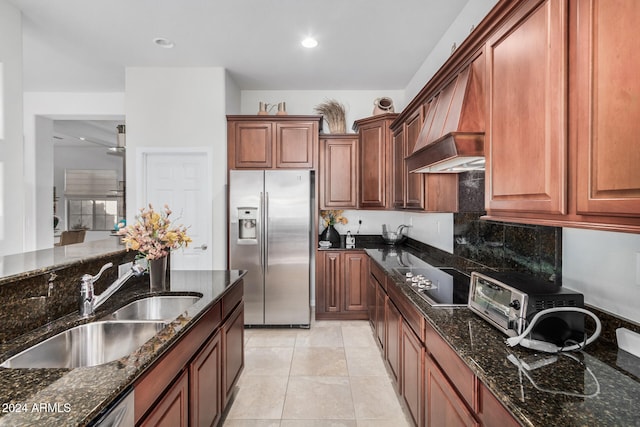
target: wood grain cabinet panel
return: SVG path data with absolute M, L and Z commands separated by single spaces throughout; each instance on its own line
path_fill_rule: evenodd
M 401 313 L 389 297 L 386 306 L 386 337 L 385 356 L 398 391 L 400 391 L 402 386 L 401 379 L 401 363 L 402 325 L 403 325 Z
M 318 142 L 321 116 L 227 116 L 227 160 L 229 169 L 312 169 L 316 167 Z
M 365 312 L 367 308 L 366 289 L 366 285 L 368 257 L 365 252 L 345 252 L 344 257 L 344 311 L 349 312 L 355 311 L 360 312 Z
M 190 425 L 193 427 L 210 427 L 216 425 L 220 419 L 222 411 L 222 382 L 220 374 L 222 363 L 222 346 L 220 333 L 216 333 L 198 354 L 191 363 L 189 368 L 190 384 L 189 400 L 190 406 Z
M 411 328 L 407 327 L 403 324 L 401 329 L 402 333 L 401 348 L 402 361 L 400 366 L 401 372 L 401 379 L 400 384 L 401 394 L 410 414 L 414 424 L 418 426 L 422 425 L 423 416 L 424 400 L 422 389 L 423 385 L 423 370 L 424 348 L 422 344 Z M 440 424 L 444 426 L 449 424 Z
M 363 209 L 386 209 L 392 207 L 392 176 L 391 172 L 392 152 L 392 135 L 390 129 L 390 124 L 397 115 L 389 113 L 358 120 L 354 124 L 358 131 L 360 137 L 359 186 L 359 207 Z
M 394 132 L 392 140 L 392 153 L 393 185 L 393 207 L 397 209 L 401 209 L 405 207 L 405 177 L 407 173 L 405 165 L 405 136 L 404 127 L 402 126 Z
M 186 369 L 179 377 L 171 387 L 163 396 L 146 418 L 138 425 L 141 427 L 187 427 L 189 424 L 189 407 L 188 403 L 189 397 L 189 381 Z
M 227 407 L 233 394 L 233 388 L 237 382 L 244 366 L 244 303 L 240 303 L 222 326 L 222 344 L 223 348 L 222 379 L 222 399 L 223 407 Z
M 368 275 L 368 258 L 365 252 L 361 251 L 318 251 L 316 255 L 316 318 L 326 320 L 335 319 L 369 319 L 368 309 L 369 310 L 367 281 Z
M 234 133 L 235 137 L 234 141 L 235 151 L 234 162 L 236 168 L 272 168 L 272 125 L 269 123 L 234 123 Z
M 405 203 L 404 207 L 414 209 L 425 209 L 425 195 L 424 191 L 425 179 L 425 175 L 421 174 L 409 173 L 403 163 L 403 174 L 405 181 Z M 404 124 L 406 137 L 405 154 L 405 158 L 413 153 L 423 122 L 423 109 L 419 107 L 407 120 Z
M 640 145 L 637 140 L 640 130 L 640 80 L 637 75 L 640 64 L 637 35 L 640 24 L 640 2 L 633 0 L 621 0 L 614 2 L 606 0 L 582 0 L 573 2 L 576 18 L 575 56 L 577 63 L 575 69 L 576 118 L 572 123 L 576 125 L 577 175 L 577 212 L 586 215 L 640 216 Z
M 358 134 L 350 135 L 324 135 L 320 142 L 320 175 L 319 179 L 320 205 L 321 209 L 357 209 L 358 202 Z
M 480 425 L 472 413 L 467 407 L 464 402 L 458 395 L 453 387 L 432 359 L 428 355 L 425 358 L 425 367 L 424 386 L 426 399 L 425 402 L 425 421 L 424 425 L 427 427 L 439 427 L 443 426 L 452 427 L 479 427 Z
M 488 92 L 488 120 L 485 139 L 485 154 L 487 162 L 487 187 L 486 204 L 488 212 L 516 210 L 516 211 L 555 214 L 566 214 L 566 192 L 568 131 L 567 116 L 568 11 L 567 0 L 526 0 L 516 11 L 489 39 L 486 45 L 486 59 Z

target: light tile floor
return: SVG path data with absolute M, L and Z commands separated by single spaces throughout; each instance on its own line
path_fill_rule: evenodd
M 223 425 L 229 427 L 402 427 L 410 424 L 395 392 L 368 322 L 364 321 L 313 321 L 310 329 L 245 329 L 245 367 L 238 384 L 237 394 Z

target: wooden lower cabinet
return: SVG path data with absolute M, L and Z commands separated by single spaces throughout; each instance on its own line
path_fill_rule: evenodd
M 233 389 L 239 377 L 244 365 L 244 304 L 241 302 L 225 322 L 222 327 L 223 359 L 223 367 L 222 385 L 223 395 L 222 397 L 223 407 L 226 407 L 233 394 Z
M 401 377 L 401 364 L 402 316 L 398 309 L 389 297 L 386 304 L 386 321 L 385 325 L 386 329 L 386 335 L 385 358 L 388 364 L 390 373 L 391 373 L 398 390 L 400 391 L 402 386 L 400 379 Z
M 457 392 L 430 356 L 425 357 L 424 383 L 425 397 L 424 401 L 425 409 L 425 421 L 424 425 L 427 427 L 439 427 L 443 426 L 452 427 L 479 427 L 480 425 Z
M 368 319 L 367 289 L 368 257 L 364 251 L 343 251 L 318 251 L 316 257 L 316 319 L 324 320 L 347 319 Z
M 209 341 L 196 357 L 190 365 L 189 371 L 190 379 L 190 407 L 191 421 L 190 425 L 196 427 L 208 427 L 216 425 L 219 421 L 222 413 L 222 384 L 219 367 L 222 366 L 222 346 L 221 335 L 218 331 Z
M 478 418 L 481 422 L 482 426 L 487 427 L 519 427 L 520 425 L 513 417 L 510 413 L 487 388 L 484 384 L 480 384 L 480 403 L 479 407 Z
M 189 424 L 188 404 L 189 398 L 189 383 L 188 372 L 186 369 L 164 395 L 149 414 L 140 425 L 142 427 L 187 427 Z
M 217 425 L 230 401 L 235 385 L 244 366 L 244 305 L 242 301 L 242 282 L 238 282 L 219 302 L 209 309 L 183 337 L 135 383 L 134 414 L 136 426 L 162 426 L 173 427 L 180 426 L 209 427 Z
M 424 347 L 411 328 L 403 324 L 401 328 L 401 351 L 402 357 L 400 381 L 400 385 L 401 395 L 415 425 L 422 426 L 424 399 L 422 395 L 422 384 L 424 351 Z M 444 426 L 449 424 L 439 424 Z

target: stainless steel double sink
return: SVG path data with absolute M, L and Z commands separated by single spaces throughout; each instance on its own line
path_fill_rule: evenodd
M 0 366 L 4 368 L 72 368 L 96 366 L 117 360 L 134 352 L 188 308 L 197 302 L 201 296 L 154 296 L 135 301 L 106 316 L 102 320 L 73 327 L 28 348 L 5 361 Z

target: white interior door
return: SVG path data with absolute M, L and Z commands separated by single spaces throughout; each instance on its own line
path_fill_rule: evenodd
M 206 151 L 187 151 L 177 150 L 150 151 L 142 153 L 141 177 L 138 182 L 142 182 L 142 190 L 138 195 L 138 208 L 151 203 L 155 209 L 162 209 L 166 203 L 172 211 L 170 218 L 174 223 L 189 227 L 187 233 L 193 240 L 189 247 L 173 251 L 171 255 L 171 268 L 177 270 L 211 270 L 213 266 L 211 243 L 212 217 L 212 180 L 210 170 L 210 153 Z

